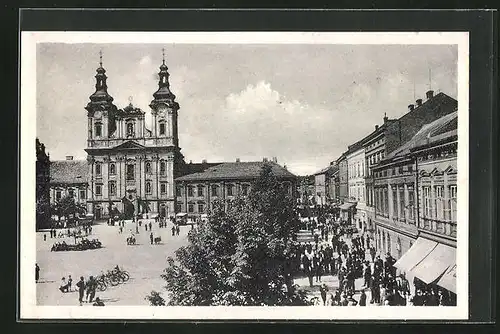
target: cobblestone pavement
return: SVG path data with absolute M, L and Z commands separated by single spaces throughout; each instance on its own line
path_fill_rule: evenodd
M 37 286 L 37 305 L 78 305 L 78 294 L 73 287 L 73 292 L 62 293 L 58 289 L 62 278 L 71 275 L 73 279 L 73 286 L 83 275 L 86 281 L 90 275 L 98 275 L 102 270 L 107 271 L 117 265 L 130 273 L 130 280 L 115 287 L 110 287 L 104 292 L 97 291 L 96 296 L 101 298 L 106 305 L 149 305 L 144 298 L 153 290 L 160 292 L 165 299 L 167 297 L 164 288 L 165 282 L 160 276 L 167 263 L 166 258 L 170 256 L 181 246 L 187 243 L 187 234 L 190 228 L 189 226 L 182 226 L 179 236 L 171 236 L 171 224 L 161 229 L 153 222 L 153 236 L 161 236 L 162 243 L 158 245 L 150 245 L 149 233 L 144 230 L 144 223 L 136 236 L 137 245 L 129 246 L 125 242 L 132 229 L 135 233 L 135 223 L 127 222 L 123 234 L 118 234 L 118 226 L 109 226 L 105 224 L 93 225 L 93 232 L 88 239 L 97 238 L 103 243 L 103 248 L 95 250 L 51 252 L 50 249 L 55 242 L 64 240 L 68 243 L 75 243 L 73 238 L 50 238 L 49 232 L 37 232 L 37 262 L 41 269 L 39 282 Z M 43 234 L 48 238 L 43 242 Z

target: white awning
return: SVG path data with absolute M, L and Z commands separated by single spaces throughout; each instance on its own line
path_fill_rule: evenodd
M 453 264 L 447 269 L 441 278 L 437 281 L 437 285 L 438 285 L 454 293 L 456 293 L 456 264 Z
M 437 246 L 437 242 L 432 241 L 428 239 L 418 237 L 412 247 L 393 265 L 401 271 L 406 273 L 408 272 L 419 263 Z
M 411 274 L 417 277 L 421 280 L 427 284 L 429 284 L 433 282 L 437 279 L 451 266 L 455 264 L 456 258 L 456 252 L 455 248 L 439 243 L 431 252 L 416 265 L 411 269 Z

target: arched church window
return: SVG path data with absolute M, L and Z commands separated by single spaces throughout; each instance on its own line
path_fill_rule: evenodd
M 149 174 L 150 172 L 151 174 L 151 164 L 150 162 L 146 162 L 145 167 L 145 172 Z
M 135 178 L 135 166 L 133 164 L 129 164 L 128 166 L 127 164 L 126 175 L 127 180 L 134 180 Z
M 101 163 L 97 162 L 96 161 L 95 168 L 95 172 L 97 176 L 101 176 L 102 172 L 101 167 Z
M 96 122 L 98 123 L 95 123 L 95 136 L 97 137 L 101 137 L 102 135 L 102 124 L 100 122 Z
M 165 175 L 166 169 L 166 165 L 164 161 L 161 161 L 160 164 L 160 173 L 161 175 Z
M 110 163 L 109 166 L 109 171 L 110 175 L 115 175 L 116 173 L 116 167 L 114 163 Z
M 134 124 L 132 123 L 127 123 L 127 136 L 134 136 Z
M 164 121 L 161 121 L 159 124 L 159 134 L 161 135 L 165 135 L 166 133 L 166 125 Z

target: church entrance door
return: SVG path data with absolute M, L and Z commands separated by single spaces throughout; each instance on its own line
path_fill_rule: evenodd
M 123 199 L 124 209 L 124 213 L 125 219 L 132 219 L 134 215 L 135 207 L 131 201 L 126 198 Z

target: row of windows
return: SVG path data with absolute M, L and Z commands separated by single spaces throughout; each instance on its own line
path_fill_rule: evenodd
M 127 164 L 126 167 L 126 176 L 127 180 L 134 180 L 135 178 L 135 164 Z M 102 164 L 96 161 L 95 166 L 95 170 L 96 176 L 102 176 Z M 116 175 L 116 164 L 114 163 L 109 163 L 108 168 L 110 176 L 111 175 Z M 166 164 L 164 161 L 160 161 L 160 175 L 165 175 L 166 173 Z M 145 173 L 147 174 L 151 174 L 152 172 L 151 163 L 146 161 L 145 166 Z
M 456 212 L 457 213 L 457 185 L 450 185 L 445 188 L 443 185 L 437 185 L 433 187 L 429 186 L 425 186 L 422 188 L 423 196 L 423 217 L 440 220 L 455 221 L 457 220 Z
M 86 190 L 84 189 L 80 189 L 79 192 L 79 198 L 81 199 L 85 199 L 86 197 Z M 61 190 L 57 190 L 55 196 L 57 201 L 59 201 L 62 197 L 62 192 Z M 68 189 L 68 196 L 70 197 L 74 197 L 75 194 L 74 189 Z
M 392 187 L 391 193 L 392 197 L 392 218 L 402 220 L 406 220 L 407 218 L 412 221 L 415 219 L 415 194 L 412 186 L 407 186 L 407 195 L 406 197 L 404 185 Z M 391 214 L 389 207 L 389 191 L 387 187 L 382 188 L 375 188 L 374 192 L 375 196 L 375 208 L 377 213 L 387 217 Z
M 384 140 L 382 137 L 381 139 L 380 139 L 373 143 L 368 146 L 368 149 L 370 149 L 377 146 L 385 141 Z
M 195 197 L 195 189 L 196 191 L 196 195 L 199 197 L 205 196 L 205 185 L 198 185 L 196 186 L 187 186 L 187 197 Z M 210 186 L 210 195 L 215 197 L 219 196 L 220 190 L 219 191 L 220 186 L 215 184 Z M 226 186 L 226 192 L 227 196 L 234 196 L 235 192 L 235 186 L 230 184 Z M 243 196 L 248 195 L 250 189 L 250 185 L 244 183 L 241 187 L 241 192 Z M 176 196 L 182 196 L 182 187 L 176 187 Z
M 126 131 L 127 137 L 135 137 L 135 124 L 132 122 L 130 122 L 126 124 Z M 95 129 L 95 136 L 98 137 L 102 137 L 102 123 L 98 122 L 96 122 L 94 127 Z M 165 135 L 166 133 L 166 125 L 165 121 L 160 121 L 159 124 L 159 134 L 161 135 Z
M 400 166 L 396 168 L 388 169 L 381 171 L 375 172 L 374 175 L 376 177 L 380 177 L 393 176 L 400 175 L 408 173 L 413 173 L 413 168 L 412 164 L 407 166 Z
M 349 167 L 348 176 L 350 179 L 360 177 L 364 177 L 365 175 L 365 164 L 363 160 L 362 162 L 358 162 L 353 164 L 350 164 Z
M 108 186 L 109 196 L 115 196 L 117 193 L 116 181 L 109 181 Z M 148 181 L 145 184 L 145 193 L 147 194 L 151 194 L 152 192 L 152 182 Z M 160 185 L 160 194 L 166 194 L 167 192 L 167 182 L 161 182 Z M 101 184 L 97 184 L 95 194 L 98 196 L 102 196 L 102 186 Z

